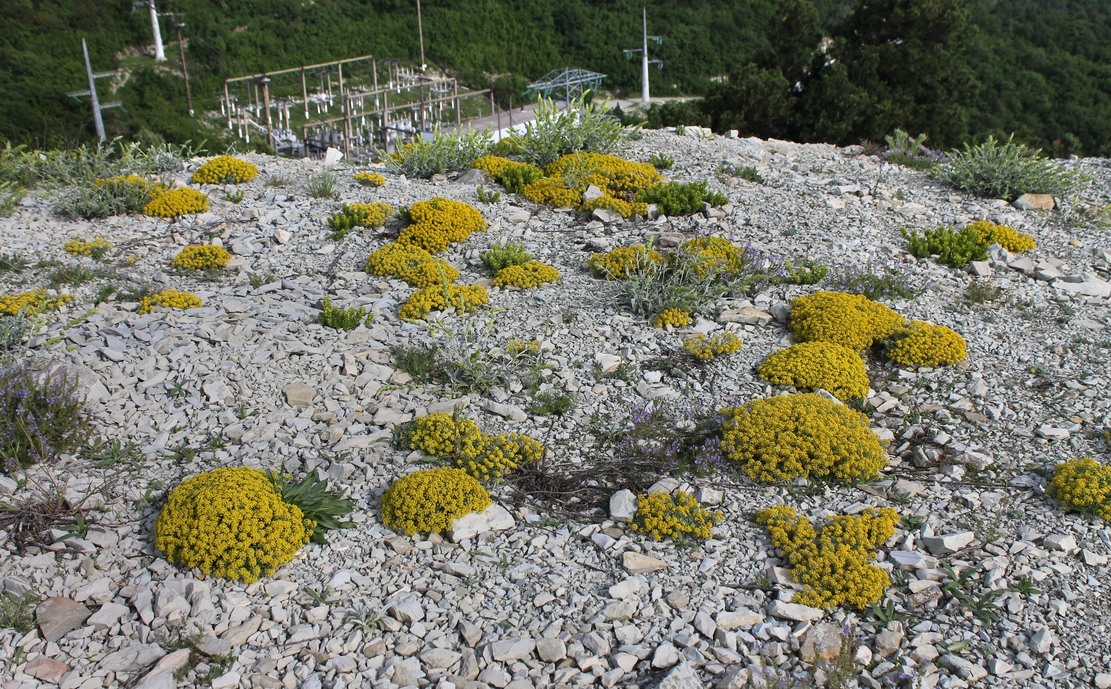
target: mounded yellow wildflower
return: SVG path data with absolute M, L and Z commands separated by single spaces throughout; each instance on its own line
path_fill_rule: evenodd
M 1111 521 L 1111 467 L 1100 463 L 1091 458 L 1072 458 L 1071 460 L 1055 465 L 1053 477 L 1048 485 L 1048 494 L 1057 499 L 1066 510 L 1090 514 L 1106 521 Z
M 46 289 L 38 289 L 19 293 L 0 295 L 0 314 L 13 315 L 21 314 L 32 315 L 47 311 L 53 311 L 73 302 L 73 297 L 68 294 L 59 294 L 51 297 Z
M 256 177 L 259 172 L 257 166 L 245 161 L 226 155 L 222 155 L 212 159 L 203 164 L 193 175 L 191 179 L 192 183 L 201 184 L 235 184 L 248 182 Z
M 79 238 L 68 240 L 64 246 L 64 250 L 68 253 L 74 256 L 100 257 L 113 248 L 113 244 L 102 237 L 98 237 L 90 241 Z
M 623 218 L 627 219 L 635 215 L 647 216 L 647 203 L 636 201 L 628 201 L 611 196 L 607 192 L 602 195 L 584 202 L 579 207 L 580 212 L 589 213 L 599 208 L 611 210 L 617 213 Z
M 483 444 L 478 454 L 471 456 L 460 453 L 454 457 L 455 465 L 479 481 L 488 483 L 500 481 L 507 474 L 522 465 L 540 462 L 546 451 L 545 446 L 537 440 L 525 434 L 508 433 L 491 436 L 486 434 L 483 438 Z
M 409 449 L 419 451 L 434 457 L 448 457 L 457 456 L 474 457 L 480 454 L 485 443 L 484 435 L 475 423 L 469 419 L 457 417 L 449 413 L 433 413 L 417 419 L 412 423 L 409 441 Z
M 226 268 L 232 256 L 224 248 L 215 245 L 191 245 L 183 248 L 171 262 L 171 266 L 192 270 L 210 270 Z
M 398 278 L 415 287 L 422 288 L 454 282 L 460 275 L 459 271 L 442 259 L 434 256 L 420 247 L 393 242 L 385 245 L 371 254 L 368 258 L 365 268 L 366 272 L 381 276 Z
M 831 342 L 803 342 L 770 354 L 756 370 L 760 377 L 774 384 L 813 390 L 823 389 L 842 400 L 865 398 L 871 386 L 863 359 L 858 352 Z
M 144 214 L 148 216 L 166 218 L 175 218 L 183 215 L 207 212 L 210 207 L 207 195 L 199 191 L 184 187 L 164 192 L 153 198 L 144 208 Z
M 712 535 L 712 528 L 724 518 L 720 512 L 706 509 L 687 491 L 677 490 L 671 493 L 660 491 L 639 495 L 637 499 L 637 509 L 629 525 L 632 531 L 646 534 L 658 542 L 669 538 L 679 541 L 691 539 L 698 540 L 708 540 Z
M 716 274 L 737 275 L 743 271 L 745 263 L 743 250 L 728 239 L 720 237 L 698 237 L 686 241 L 678 248 L 683 252 L 700 259 L 697 269 L 700 275 Z
M 564 181 L 566 185 L 584 191 L 592 184 L 613 197 L 632 201 L 639 191 L 662 183 L 666 180 L 651 163 L 637 163 L 613 155 L 594 153 L 572 153 L 564 156 L 542 169 L 547 177 Z
M 1000 225 L 987 221 L 976 221 L 966 226 L 978 234 L 982 245 L 997 244 L 1008 251 L 1014 253 L 1022 253 L 1036 248 L 1036 244 L 1033 238 L 1028 234 L 1020 232 L 1008 226 Z
M 691 324 L 692 320 L 690 313 L 688 311 L 674 308 L 666 308 L 654 317 L 653 324 L 658 328 L 664 328 L 668 326 L 677 327 L 685 327 Z
M 533 169 L 537 171 L 532 174 L 540 174 L 540 169 L 531 164 L 512 160 L 504 157 L 493 155 L 486 155 L 475 159 L 472 165 L 473 168 L 481 170 L 487 173 L 491 179 L 500 182 L 505 175 L 509 172 L 517 170 Z
M 309 538 L 315 525 L 295 506 L 282 501 L 269 477 L 260 470 L 246 467 L 231 467 L 217 469 L 188 478 L 171 490 L 155 524 L 155 546 L 172 563 L 182 567 L 197 568 L 205 575 L 248 582 L 270 575 L 280 566 L 290 561 Z
M 489 302 L 488 292 L 480 285 L 436 285 L 417 290 L 399 309 L 399 317 L 403 320 L 423 320 L 432 311 L 442 311 L 452 307 L 462 314 Z
M 408 209 L 409 225 L 398 235 L 397 242 L 401 244 L 417 246 L 434 254 L 444 251 L 452 244 L 466 240 L 473 232 L 486 230 L 487 224 L 481 213 L 471 205 L 461 202 L 440 197 L 435 197 L 429 201 L 413 203 Z
M 610 280 L 623 280 L 628 278 L 630 271 L 649 264 L 659 264 L 663 262 L 664 258 L 662 254 L 643 245 L 631 245 L 633 246 L 615 248 L 605 253 L 594 253 L 586 263 L 602 276 Z
M 558 281 L 562 277 L 557 269 L 547 264 L 537 261 L 529 261 L 522 264 L 508 266 L 499 271 L 493 278 L 492 283 L 495 287 L 515 286 L 525 289 L 538 287 L 544 284 Z
M 805 588 L 793 598 L 794 602 L 824 609 L 847 605 L 858 609 L 878 602 L 891 582 L 887 572 L 871 563 L 878 548 L 893 535 L 899 516 L 892 508 L 869 508 L 854 516 L 833 516 L 817 531 L 806 517 L 797 514 L 793 507 L 781 505 L 758 511 L 756 521 L 768 529 L 773 545 L 781 551 L 791 567 L 791 576 Z
M 722 410 L 727 419 L 723 422 L 721 447 L 724 455 L 734 462 L 755 482 L 778 483 L 800 478 L 832 478 L 851 483 L 874 478 L 887 464 L 886 454 L 879 438 L 871 429 L 868 417 L 844 405 L 810 392 L 756 400 L 740 407 Z
M 684 349 L 693 356 L 702 361 L 711 361 L 716 358 L 738 352 L 742 347 L 742 341 L 731 332 L 723 331 L 709 335 L 699 333 L 682 341 Z
M 537 204 L 550 206 L 556 208 L 578 208 L 582 202 L 582 190 L 566 186 L 562 181 L 545 177 L 525 186 L 521 192 L 524 197 Z
M 967 344 L 963 337 L 947 327 L 916 320 L 896 330 L 885 345 L 885 354 L 890 360 L 905 366 L 917 367 L 921 366 L 932 367 L 955 364 L 967 358 Z
M 203 306 L 203 302 L 196 294 L 170 289 L 165 289 L 149 297 L 142 297 L 136 313 L 143 314 L 152 313 L 155 306 L 167 308 L 186 310 Z
M 415 472 L 397 480 L 386 490 L 381 499 L 381 519 L 387 527 L 410 536 L 415 534 L 440 533 L 449 530 L 456 519 L 471 513 L 484 511 L 491 503 L 488 492 L 478 481 L 461 469 L 446 467 Z
M 152 181 L 139 175 L 129 174 L 97 179 L 93 182 L 95 187 L 107 186 L 114 191 L 122 191 L 126 188 L 130 188 L 150 200 L 165 192 L 168 188 L 163 184 Z
M 866 349 L 876 342 L 888 337 L 905 322 L 904 318 L 889 308 L 862 295 L 839 292 L 819 291 L 811 295 L 798 297 L 792 300 L 789 327 L 796 340 L 800 342 L 820 341 L 831 342 L 859 351 Z
M 378 187 L 385 185 L 386 181 L 383 175 L 375 173 L 361 172 L 353 174 L 353 179 L 357 182 L 365 186 Z

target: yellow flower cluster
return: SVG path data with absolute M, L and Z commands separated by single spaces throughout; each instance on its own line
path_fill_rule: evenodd
M 723 331 L 712 335 L 698 334 L 684 340 L 683 345 L 684 349 L 693 356 L 702 361 L 711 361 L 716 358 L 738 352 L 742 347 L 742 341 L 731 332 Z
M 545 175 L 550 178 L 564 180 L 567 184 L 583 191 L 590 185 L 596 186 L 611 196 L 631 200 L 643 189 L 659 185 L 665 181 L 663 177 L 651 163 L 637 163 L 615 156 L 596 153 L 572 153 L 564 156 L 543 168 Z
M 444 532 L 450 529 L 456 519 L 470 513 L 484 511 L 491 503 L 488 492 L 478 481 L 461 469 L 445 467 L 418 471 L 396 480 L 381 497 L 381 519 L 387 527 L 407 535 Z
M 93 182 L 95 187 L 107 186 L 111 189 L 118 190 L 122 187 L 129 187 L 133 188 L 141 194 L 153 199 L 167 190 L 166 186 L 160 183 L 152 181 L 139 175 L 129 174 L 97 179 Z
M 684 327 L 690 325 L 692 321 L 691 315 L 688 311 L 674 308 L 666 308 L 654 317 L 653 324 L 658 328 L 665 328 L 666 326 L 679 327 Z
M 393 242 L 385 245 L 371 254 L 368 258 L 365 268 L 367 273 L 387 277 L 395 277 L 415 287 L 421 288 L 447 284 L 459 278 L 459 271 L 442 259 L 434 256 L 420 247 Z
M 65 294 L 60 294 L 52 298 L 44 288 L 20 293 L 0 295 L 0 314 L 13 315 L 21 314 L 30 315 L 60 309 L 61 307 L 73 302 L 72 296 Z
M 207 212 L 210 206 L 207 195 L 199 191 L 183 187 L 160 194 L 151 200 L 144 208 L 144 214 L 151 217 L 174 218 L 184 215 Z
M 963 337 L 947 327 L 916 320 L 895 331 L 885 346 L 885 355 L 891 360 L 902 365 L 914 367 L 923 366 L 933 367 L 941 365 L 953 365 L 967 358 L 967 344 Z
M 623 218 L 629 218 L 635 215 L 639 215 L 643 217 L 647 215 L 647 203 L 636 201 L 628 201 L 605 194 L 601 196 L 582 203 L 578 209 L 582 212 L 588 213 L 598 208 L 611 210 L 619 214 Z
M 804 393 L 756 400 L 743 406 L 724 410 L 721 447 L 726 457 L 740 464 L 743 471 L 754 481 L 765 483 L 785 482 L 798 478 L 833 478 L 852 483 L 874 478 L 888 463 L 881 441 L 871 429 L 867 416 L 816 394 Z
M 374 227 L 382 227 L 393 213 L 393 209 L 389 204 L 382 202 L 360 203 L 342 204 L 341 214 L 350 218 L 351 226 Z
M 489 302 L 488 292 L 480 285 L 436 285 L 423 288 L 413 293 L 401 307 L 398 316 L 403 320 L 420 320 L 426 318 L 431 311 L 455 308 L 457 312 L 464 313 Z
M 193 175 L 191 179 L 192 183 L 201 184 L 235 184 L 248 182 L 256 177 L 259 172 L 257 166 L 245 161 L 227 155 L 223 155 L 212 159 L 202 165 Z
M 183 248 L 171 262 L 171 266 L 192 270 L 210 270 L 226 268 L 231 258 L 231 254 L 221 247 L 214 245 L 191 245 Z
M 1053 477 L 1049 483 L 1047 492 L 1058 500 L 1065 509 L 1094 515 L 1106 521 L 1111 521 L 1111 466 L 1101 464 L 1092 458 L 1072 458 L 1071 460 L 1055 465 Z
M 290 561 L 307 541 L 315 526 L 297 506 L 283 502 L 267 475 L 256 469 L 245 467 L 231 467 L 217 469 L 188 478 L 171 491 L 155 522 L 155 546 L 171 563 L 188 568 L 196 567 L 205 575 L 250 582 L 271 574 L 280 566 Z
M 555 180 L 545 177 L 525 186 L 521 192 L 524 197 L 535 203 L 556 208 L 578 208 L 582 202 L 582 190 L 568 187 L 560 180 Z
M 440 197 L 435 197 L 429 201 L 413 203 L 408 210 L 410 223 L 400 234 L 397 239 L 398 243 L 420 247 L 434 254 L 446 250 L 451 244 L 466 240 L 473 232 L 486 230 L 487 224 L 481 213 L 471 205 L 461 202 Z
M 977 221 L 966 226 L 978 234 L 982 245 L 997 244 L 1008 251 L 1014 253 L 1022 253 L 1036 248 L 1036 244 L 1033 238 L 1028 234 L 1019 232 L 1011 227 L 997 224 L 987 221 Z
M 64 250 L 71 255 L 76 256 L 101 257 L 108 251 L 113 248 L 113 244 L 102 237 L 98 237 L 91 241 L 87 241 L 79 238 L 70 239 L 64 246 Z
M 679 247 L 680 251 L 700 259 L 697 270 L 702 277 L 711 273 L 721 273 L 729 275 L 739 275 L 744 269 L 744 251 L 727 239 L 720 237 L 701 237 L 687 240 Z
M 704 540 L 711 538 L 713 527 L 724 518 L 719 511 L 706 510 L 689 492 L 677 490 L 670 494 L 662 491 L 637 496 L 637 509 L 629 525 L 632 531 L 645 534 L 658 541 L 670 538 L 680 541 L 689 539 Z
M 632 245 L 632 246 L 616 248 L 605 253 L 595 253 L 587 260 L 588 265 L 604 277 L 611 280 L 623 280 L 628 278 L 629 272 L 648 263 L 659 264 L 663 262 L 663 255 L 654 250 L 650 250 L 644 245 Z
M 799 343 L 769 355 L 756 370 L 760 377 L 774 384 L 815 390 L 822 388 L 841 400 L 861 399 L 867 396 L 870 383 L 863 359 L 858 352 L 835 343 L 818 341 Z
M 506 343 L 505 352 L 511 356 L 516 356 L 525 353 L 535 354 L 540 352 L 541 348 L 541 341 L 536 339 L 530 340 L 524 340 L 515 338 Z
M 884 305 L 869 299 L 863 295 L 840 292 L 819 291 L 811 295 L 797 297 L 792 301 L 790 316 L 790 330 L 798 342 L 820 341 L 833 342 L 858 351 L 868 348 L 875 342 L 889 337 L 904 321 L 903 317 Z
M 478 480 L 486 482 L 497 481 L 522 464 L 538 462 L 542 459 L 546 450 L 543 444 L 527 435 L 515 433 L 488 435 L 482 432 L 473 421 L 445 413 L 433 413 L 415 420 L 411 426 L 408 448 L 436 457 L 450 457 L 456 466 Z
M 487 173 L 492 180 L 499 181 L 509 171 L 536 167 L 527 163 L 515 161 L 504 157 L 493 155 L 486 155 L 475 159 L 472 165 L 473 168 L 481 170 Z
M 493 278 L 492 283 L 495 287 L 515 286 L 525 289 L 538 287 L 544 284 L 557 281 L 562 277 L 556 268 L 538 261 L 529 261 L 522 264 L 508 266 L 499 271 Z
M 409 442 L 409 449 L 416 450 L 433 457 L 470 456 L 477 456 L 485 443 L 484 435 L 477 425 L 471 419 L 457 418 L 451 413 L 432 413 L 414 420 L 411 426 Z
M 167 289 L 159 292 L 150 297 L 143 297 L 137 310 L 137 314 L 147 314 L 153 312 L 155 306 L 184 310 L 202 307 L 203 301 L 193 293 L 179 291 L 172 289 Z
M 899 516 L 892 508 L 869 508 L 854 516 L 834 515 L 817 531 L 806 517 L 797 514 L 793 507 L 781 505 L 758 511 L 756 521 L 768 529 L 773 545 L 781 551 L 791 566 L 792 577 L 805 588 L 793 598 L 794 602 L 824 609 L 847 605 L 860 609 L 879 601 L 891 582 L 887 573 L 871 563 L 878 548 L 893 535 Z
M 382 175 L 375 173 L 360 172 L 353 175 L 353 179 L 357 182 L 365 186 L 381 187 L 387 182 Z

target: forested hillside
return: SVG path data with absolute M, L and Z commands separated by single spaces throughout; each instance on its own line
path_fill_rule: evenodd
M 649 31 L 665 39 L 652 53 L 664 61 L 664 70 L 653 74 L 653 95 L 690 94 L 710 96 L 690 116 L 762 136 L 839 142 L 880 139 L 896 127 L 930 134 L 929 143 L 940 146 L 1015 131 L 1022 140 L 1055 153 L 1111 154 L 1111 12 L 1111 5 L 1100 0 L 717 0 L 661 1 L 422 0 L 426 60 L 475 86 L 487 86 L 495 74 L 502 93 L 514 92 L 552 68 L 573 65 L 605 73 L 607 90 L 637 92 L 640 62 L 626 60 L 621 49 L 639 46 L 641 4 L 648 7 Z M 99 81 L 104 100 L 122 100 L 125 109 L 105 114 L 109 134 L 178 141 L 220 137 L 219 129 L 187 115 L 172 17 L 162 18 L 168 63 L 156 65 L 149 55 L 152 41 L 148 13 L 128 0 L 4 0 L 0 20 L 0 138 L 40 145 L 63 145 L 91 138 L 88 105 L 64 95 L 86 87 L 79 39 L 86 36 L 96 71 L 119 69 L 123 83 L 114 94 L 109 80 Z M 186 55 L 198 110 L 211 109 L 224 77 L 364 54 L 419 60 L 415 0 L 159 0 L 159 9 L 185 21 Z M 817 51 L 824 36 L 828 50 Z

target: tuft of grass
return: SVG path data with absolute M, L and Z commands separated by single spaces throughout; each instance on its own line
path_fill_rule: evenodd
M 440 347 L 434 343 L 427 344 L 407 345 L 396 345 L 391 348 L 395 367 L 411 376 L 414 381 L 419 384 L 434 383 L 441 367 L 440 356 Z
M 487 204 L 495 204 L 499 202 L 501 198 L 501 192 L 497 190 L 488 191 L 481 186 L 476 188 L 476 197 L 479 202 Z
M 996 140 L 992 135 L 983 143 L 973 146 L 966 143 L 962 151 L 951 153 L 946 162 L 935 169 L 933 174 L 939 180 L 957 189 L 987 198 L 1001 198 L 1012 201 L 1025 193 L 1044 193 L 1056 196 L 1067 196 L 1091 180 L 1088 176 L 1064 168 L 1042 155 L 1040 150 L 1033 151 L 1014 141 L 1013 133 L 1006 141 Z
M 651 155 L 648 162 L 654 166 L 658 170 L 666 170 L 671 168 L 675 164 L 675 159 L 662 153 L 657 152 Z
M 34 610 L 39 600 L 39 596 L 33 590 L 28 590 L 21 593 L 0 592 L 0 629 L 11 629 L 21 634 L 25 634 L 33 629 L 35 624 L 34 617 Z
M 0 273 L 18 273 L 23 271 L 30 265 L 26 258 L 21 253 L 16 252 L 8 254 L 0 254 Z
M 918 290 L 912 285 L 907 276 L 896 268 L 884 267 L 880 273 L 871 268 L 858 268 L 851 266 L 828 275 L 828 283 L 833 290 L 864 295 L 870 299 L 877 300 L 885 298 L 894 299 L 913 299 L 919 294 Z
M 305 185 L 305 189 L 310 197 L 320 199 L 335 199 L 337 195 L 336 187 L 337 183 L 337 178 L 335 174 L 328 170 L 308 176 Z
M 765 180 L 759 172 L 754 166 L 743 166 L 739 167 L 731 163 L 726 162 L 719 166 L 717 171 L 719 175 L 738 178 L 752 183 L 761 185 L 765 184 Z

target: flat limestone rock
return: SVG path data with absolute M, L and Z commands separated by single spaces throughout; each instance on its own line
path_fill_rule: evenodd
M 634 574 L 654 572 L 662 570 L 668 567 L 667 563 L 657 558 L 632 551 L 626 551 L 622 557 L 622 563 L 627 571 Z
M 35 616 L 43 637 L 49 643 L 56 642 L 68 633 L 81 626 L 91 616 L 91 611 L 85 606 L 67 598 L 53 597 L 45 600 L 37 606 Z

